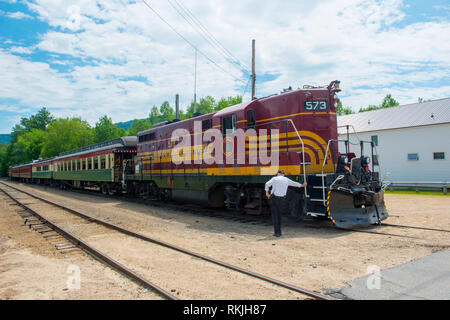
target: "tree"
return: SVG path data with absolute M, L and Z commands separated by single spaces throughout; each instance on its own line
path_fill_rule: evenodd
M 230 106 L 236 105 L 242 103 L 242 96 L 239 95 L 234 97 L 230 96 L 226 98 L 221 98 L 214 109 L 214 111 L 218 111 Z
M 337 114 L 340 115 L 345 115 L 352 114 L 355 112 L 349 107 L 343 107 L 343 105 L 341 101 L 338 102 L 337 110 Z
M 198 113 L 205 114 L 210 113 L 214 111 L 217 105 L 215 99 L 210 96 L 206 96 L 208 97 L 201 98 L 199 103 L 197 105 L 196 112 Z M 187 110 L 186 114 L 188 118 L 191 118 L 194 114 L 194 102 L 191 102 L 190 106 L 187 109 Z
M 10 143 L 16 143 L 19 137 L 25 133 L 33 130 L 34 129 L 45 131 L 48 126 L 55 120 L 48 110 L 44 107 L 39 110 L 36 114 L 31 116 L 28 118 L 21 118 L 20 123 L 15 125 L 12 130 L 11 139 Z
M 47 137 L 47 132 L 42 130 L 37 129 L 33 129 L 30 131 L 25 133 L 19 137 L 17 142 L 16 147 L 22 149 L 24 153 L 24 159 L 20 162 L 26 162 L 38 159 L 40 157 L 42 149 Z
M 379 106 L 371 105 L 365 108 L 360 108 L 359 112 L 364 112 L 369 111 L 386 108 L 395 107 L 399 105 L 399 102 L 398 102 L 393 98 L 391 94 L 387 94 L 380 105 Z
M 424 99 L 420 97 L 418 99 L 418 103 L 428 102 L 432 100 L 429 99 Z
M 0 176 L 3 176 L 1 177 L 7 176 L 8 170 L 7 156 L 7 152 L 8 144 L 5 143 L 1 143 L 0 146 Z
M 153 106 L 150 112 L 149 116 L 151 125 L 161 122 L 160 119 L 161 119 L 161 115 L 158 108 L 159 107 Z
M 162 118 L 161 121 L 172 121 L 176 117 L 174 109 L 171 107 L 168 101 L 164 101 L 160 107 L 160 114 Z
M 387 108 L 394 107 L 399 105 L 399 101 L 398 103 L 394 98 L 393 99 L 391 94 L 387 94 L 385 98 L 383 100 L 381 106 L 381 108 Z
M 10 142 L 11 144 L 17 142 L 18 138 L 26 132 L 25 128 L 20 125 L 21 124 L 16 124 L 12 129 L 11 137 Z
M 128 135 L 131 136 L 137 136 L 138 132 L 144 131 L 150 129 L 152 126 L 150 122 L 148 120 L 144 119 L 138 120 L 140 119 L 135 119 L 132 123 L 128 132 Z
M 86 121 L 82 121 L 80 118 L 62 118 L 54 121 L 47 129 L 47 138 L 42 148 L 41 157 L 46 158 L 55 156 L 61 152 L 70 150 L 89 145 L 94 143 L 94 132 Z
M 97 143 L 110 140 L 121 137 L 126 135 L 126 130 L 122 129 L 119 129 L 112 121 L 110 117 L 109 119 L 106 115 L 102 117 L 101 117 L 97 123 L 96 124 L 94 130 L 94 142 Z

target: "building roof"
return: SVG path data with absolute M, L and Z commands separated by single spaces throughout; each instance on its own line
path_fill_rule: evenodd
M 356 132 L 363 132 L 402 128 L 433 125 L 438 124 L 450 123 L 450 98 L 445 98 L 426 102 L 404 105 L 396 107 L 364 112 L 349 115 L 337 116 L 338 126 L 352 125 Z M 347 128 L 340 127 L 338 130 L 340 134 L 345 133 Z

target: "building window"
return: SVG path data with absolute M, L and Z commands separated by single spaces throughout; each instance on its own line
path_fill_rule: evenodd
M 377 155 L 373 155 L 373 159 L 372 160 L 374 165 L 379 166 L 378 157 Z
M 433 155 L 433 159 L 436 160 L 444 160 L 445 158 L 445 153 L 443 152 L 434 152 Z
M 408 154 L 408 160 L 413 161 L 417 161 L 419 160 L 419 156 L 418 153 L 412 153 Z
M 376 135 L 372 136 L 371 137 L 371 141 L 376 145 L 374 146 L 378 146 L 378 136 Z

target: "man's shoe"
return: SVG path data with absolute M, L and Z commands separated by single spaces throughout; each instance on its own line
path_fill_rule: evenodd
M 280 234 L 274 234 L 275 237 L 280 237 L 282 235 Z

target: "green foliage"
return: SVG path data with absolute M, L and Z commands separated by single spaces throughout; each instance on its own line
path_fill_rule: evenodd
M 432 100 L 429 99 L 424 99 L 420 97 L 418 99 L 418 103 L 428 102 Z
M 37 129 L 33 129 L 30 131 L 25 133 L 19 137 L 17 142 L 16 147 L 21 150 L 25 153 L 25 159 L 20 162 L 25 162 L 33 160 L 39 158 L 43 147 L 47 137 L 47 132 L 42 130 Z
M 62 118 L 54 121 L 47 129 L 47 138 L 43 146 L 41 157 L 46 158 L 55 156 L 61 152 L 85 146 L 89 145 L 94 143 L 94 133 L 87 122 L 77 118 Z
M 0 176 L 7 176 L 8 171 L 7 158 L 7 154 L 8 144 L 4 143 L 1 143 L 0 146 Z
M 149 116 L 151 125 L 161 122 L 160 119 L 161 119 L 161 115 L 158 108 L 159 107 L 153 106 L 150 112 Z
M 214 98 L 210 96 L 206 96 L 208 97 L 201 98 L 196 107 L 196 113 L 206 114 L 210 113 L 214 111 L 217 105 L 217 104 Z M 187 109 L 186 114 L 187 118 L 189 118 L 193 117 L 194 113 L 194 102 L 191 102 L 190 106 Z
M 98 143 L 110 140 L 121 137 L 126 135 L 126 130 L 120 129 L 112 122 L 111 118 L 109 118 L 105 115 L 106 116 L 101 117 L 93 129 L 94 133 L 94 143 Z
M 381 106 L 381 108 L 385 108 L 394 107 L 399 105 L 399 101 L 398 103 L 394 98 L 393 99 L 391 94 L 387 94 L 385 98 L 383 100 Z
M 160 109 L 160 113 L 162 117 L 162 121 L 172 121 L 176 116 L 174 109 L 171 107 L 168 101 L 164 101 L 161 106 Z
M 138 133 L 139 132 L 150 129 L 152 126 L 150 122 L 148 120 L 144 119 L 138 120 L 140 119 L 135 119 L 132 123 L 128 133 L 129 136 L 136 136 Z
M 214 111 L 218 111 L 230 106 L 236 105 L 242 103 L 242 96 L 239 95 L 235 97 L 230 96 L 226 98 L 221 98 L 214 109 Z
M 345 115 L 352 114 L 355 112 L 349 107 L 343 107 L 343 105 L 341 101 L 338 102 L 337 113 L 339 115 Z
M 25 129 L 26 131 L 30 131 L 33 129 L 41 130 L 45 130 L 54 120 L 53 116 L 50 113 L 45 107 L 43 107 L 34 115 L 33 115 L 29 118 L 22 118 L 21 120 L 21 124 Z
M 149 121 L 152 126 L 155 124 L 166 121 L 170 121 L 174 120 L 176 116 L 174 108 L 171 107 L 168 101 L 164 101 L 160 107 L 159 110 L 157 106 L 153 106 L 150 112 L 149 117 Z
M 398 102 L 393 98 L 391 94 L 387 94 L 380 105 L 379 106 L 371 105 L 365 108 L 360 108 L 359 112 L 363 112 L 375 110 L 379 109 L 395 107 L 399 105 L 399 102 Z

